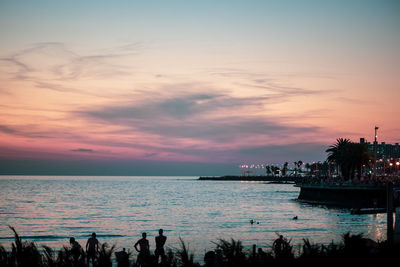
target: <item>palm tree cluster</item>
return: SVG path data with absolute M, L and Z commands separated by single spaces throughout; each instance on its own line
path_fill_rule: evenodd
M 286 176 L 290 170 L 289 167 L 289 163 L 287 162 L 285 162 L 282 166 L 281 168 L 277 166 L 271 165 L 266 165 L 265 167 L 267 176 L 268 175 L 273 175 L 273 176 L 281 174 L 282 176 Z M 295 174 L 296 172 L 296 171 L 300 170 L 300 166 L 304 163 L 301 161 L 297 161 L 299 162 L 294 162 L 295 166 L 296 167 L 292 170 Z
M 360 178 L 362 173 L 363 166 L 369 166 L 372 157 L 368 151 L 366 145 L 364 144 L 352 142 L 349 139 L 339 138 L 336 143 L 330 146 L 326 151 L 328 154 L 327 158 L 328 162 L 336 164 L 342 175 L 344 179 L 349 180 L 354 178 L 357 173 L 358 178 Z
M 303 239 L 303 245 L 293 246 L 290 240 L 281 236 L 274 242 L 270 249 L 264 250 L 255 246 L 251 249 L 245 249 L 240 241 L 219 239 L 214 250 L 206 252 L 204 256 L 204 264 L 200 265 L 193 260 L 193 253 L 189 252 L 189 248 L 180 238 L 181 248 L 173 250 L 169 249 L 163 263 L 158 263 L 152 255 L 140 266 L 157 267 L 247 267 L 280 266 L 320 266 L 361 265 L 370 266 L 374 264 L 383 265 L 387 262 L 395 262 L 399 260 L 398 246 L 389 246 L 387 242 L 376 243 L 370 239 L 364 238 L 361 234 L 355 235 L 348 233 L 343 235 L 342 242 L 337 244 L 332 242 L 328 245 L 310 243 L 309 239 Z M 15 239 L 10 252 L 0 245 L 0 266 L 9 267 L 89 267 L 85 260 L 85 254 L 83 250 L 77 252 L 70 248 L 64 247 L 57 253 L 47 246 L 43 246 L 42 253 L 33 242 L 22 241 L 14 228 L 10 227 L 14 233 Z M 111 267 L 115 265 L 111 259 L 116 246 L 109 247 L 103 243 L 92 266 L 103 267 Z M 139 266 L 129 259 L 124 264 L 118 263 L 118 266 Z
M 279 174 L 281 170 L 280 169 L 279 167 L 272 165 L 266 165 L 265 168 L 266 169 L 266 173 L 267 175 L 271 175 L 274 176 Z
M 301 171 L 301 167 L 303 164 L 304 163 L 300 160 L 298 161 L 293 162 L 294 166 L 294 174 L 296 174 L 296 173 Z

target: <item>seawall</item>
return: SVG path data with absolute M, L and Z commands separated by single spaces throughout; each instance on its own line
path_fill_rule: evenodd
M 300 187 L 300 192 L 298 200 L 306 202 L 330 205 L 353 208 L 382 208 L 386 207 L 387 195 L 385 186 L 365 185 L 338 185 L 302 184 L 296 186 Z
M 261 181 L 280 182 L 294 182 L 296 183 L 301 181 L 301 180 L 307 178 L 305 177 L 298 177 L 290 176 L 286 177 L 270 176 L 240 176 L 229 175 L 225 176 L 218 176 L 214 177 L 210 176 L 206 177 L 200 177 L 199 180 L 203 180 L 224 181 Z

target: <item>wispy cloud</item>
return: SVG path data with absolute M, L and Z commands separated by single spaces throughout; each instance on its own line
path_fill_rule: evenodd
M 196 93 L 192 94 L 188 93 L 181 95 L 176 93 L 172 96 L 165 96 L 160 100 L 160 95 L 151 100 L 147 98 L 140 101 L 136 99 L 132 99 L 132 104 L 108 106 L 81 111 L 81 113 L 88 116 L 108 121 L 132 120 L 141 119 L 139 120 L 170 119 L 183 120 L 202 115 L 219 112 L 222 113 L 230 109 L 235 110 L 245 108 L 262 108 L 263 101 L 268 101 L 267 97 L 256 97 L 238 98 L 227 95 L 210 92 L 211 93 Z
M 38 130 L 40 131 L 35 130 L 33 126 L 16 127 L 4 125 L 0 125 L 0 132 L 2 132 L 10 135 L 26 137 L 33 138 L 51 138 L 52 135 L 49 135 L 48 133 Z
M 8 111 L 0 115 L 0 131 L 3 135 L 28 139 L 32 144 L 45 146 L 50 143 L 55 147 L 59 146 L 57 152 L 82 157 L 122 157 L 153 160 L 202 161 L 236 161 L 260 158 L 270 154 L 279 155 L 303 154 L 298 148 L 312 151 L 315 156 L 322 140 L 315 136 L 328 136 L 334 134 L 335 130 L 328 131 L 318 124 L 307 122 L 331 114 L 329 107 L 308 107 L 298 110 L 289 106 L 298 99 L 315 98 L 332 94 L 333 90 L 323 90 L 302 86 L 267 72 L 233 68 L 210 69 L 206 71 L 191 70 L 187 73 L 150 71 L 141 69 L 138 64 L 132 63 L 143 47 L 139 42 L 113 48 L 88 52 L 76 52 L 63 43 L 40 43 L 0 59 L 0 67 L 12 66 L 4 78 L 9 85 L 2 87 L 2 95 L 12 92 L 8 97 L 17 102 L 0 106 L 0 110 Z M 10 115 L 20 119 L 13 122 L 9 119 Z M 13 109 L 19 110 L 14 116 Z
M 272 100 L 268 97 L 235 97 L 222 93 L 204 93 L 200 94 L 196 93 L 192 94 L 188 93 L 174 97 L 157 98 L 157 100 L 123 105 L 113 105 L 77 111 L 77 115 L 88 121 L 110 125 L 118 125 L 125 129 L 121 133 L 127 134 L 134 133 L 146 136 L 155 136 L 154 142 L 146 144 L 119 144 L 123 146 L 134 146 L 138 147 L 144 145 L 142 148 L 167 153 L 174 153 L 184 156 L 194 156 L 200 159 L 210 158 L 210 152 L 213 158 L 227 159 L 228 158 L 246 156 L 242 151 L 243 147 L 257 147 L 264 146 L 279 139 L 292 142 L 302 136 L 313 135 L 322 130 L 318 127 L 292 125 L 282 122 L 275 116 L 259 115 L 253 111 L 263 111 L 265 104 Z M 150 155 L 155 156 L 160 154 L 153 153 Z
M 80 152 L 88 153 L 92 153 L 96 152 L 92 149 L 83 148 L 80 148 L 76 149 L 72 149 L 69 151 L 76 152 Z
M 12 73 L 14 79 L 23 80 L 30 80 L 43 83 L 50 80 L 57 81 L 65 81 L 86 78 L 114 77 L 122 75 L 133 74 L 119 63 L 121 58 L 137 55 L 140 44 L 132 44 L 112 49 L 94 51 L 90 54 L 81 54 L 74 52 L 68 48 L 66 44 L 58 42 L 45 42 L 34 44 L 30 47 L 19 51 L 13 54 L 0 59 L 0 64 L 5 65 L 14 70 Z
M 2 132 L 8 134 L 16 134 L 17 132 L 16 130 L 8 126 L 2 125 L 0 125 L 0 132 Z

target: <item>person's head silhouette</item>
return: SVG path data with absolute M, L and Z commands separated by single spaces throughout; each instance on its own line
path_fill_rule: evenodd
M 163 233 L 163 229 L 159 229 L 159 235 L 162 235 Z
M 91 236 L 93 237 L 91 238 L 96 238 L 96 233 L 93 232 Z
M 146 232 L 143 232 L 142 235 L 143 238 L 145 239 L 147 235 Z

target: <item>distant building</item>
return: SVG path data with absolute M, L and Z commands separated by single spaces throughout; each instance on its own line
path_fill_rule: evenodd
M 399 143 L 391 144 L 387 144 L 383 142 L 377 144 L 377 160 L 382 159 L 389 159 L 391 158 L 396 159 L 400 158 L 400 147 Z M 366 144 L 367 146 L 368 151 L 373 155 L 374 155 L 374 144 L 370 142 L 366 142 L 366 138 L 360 138 L 360 143 L 362 144 Z

